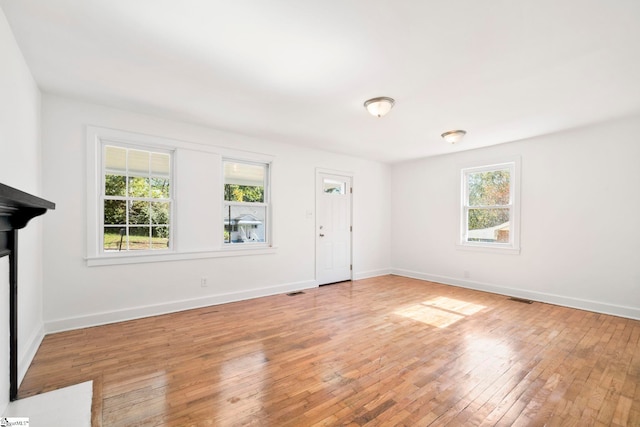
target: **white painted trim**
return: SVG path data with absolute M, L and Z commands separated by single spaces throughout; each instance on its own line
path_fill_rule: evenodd
M 18 368 L 18 386 L 20 385 L 25 376 L 27 371 L 31 364 L 45 336 L 44 324 L 41 324 L 39 328 L 33 332 L 31 336 L 25 341 L 25 345 L 19 355 Z
M 540 292 L 511 288 L 487 283 L 430 274 L 421 272 L 399 269 L 392 269 L 390 274 L 450 285 L 457 286 L 465 288 L 532 300 L 562 306 L 622 317 L 636 320 L 640 320 L 640 308 L 610 304 L 584 299 Z
M 267 162 L 273 159 L 272 155 L 265 153 L 225 147 L 212 144 L 188 141 L 141 133 L 136 131 L 131 131 L 115 129 L 92 125 L 86 125 L 87 141 L 90 145 L 94 141 L 103 139 L 117 142 L 142 144 L 154 147 L 159 145 L 169 147 L 176 149 L 184 149 L 219 154 L 225 157 L 234 157 L 241 156 L 243 159 L 260 162 Z
M 355 272 L 353 274 L 353 280 L 359 280 L 377 277 L 383 276 L 391 274 L 391 269 L 389 268 L 390 269 L 370 270 L 371 271 Z
M 460 206 L 458 210 L 459 220 L 458 238 L 456 244 L 456 248 L 460 250 L 465 250 L 516 255 L 520 254 L 521 197 L 521 174 L 522 162 L 520 156 L 508 156 L 499 160 L 490 161 L 490 162 L 478 160 L 468 164 L 459 166 L 459 180 L 458 184 L 459 192 L 459 200 Z M 465 213 L 465 209 L 467 194 L 466 181 L 465 177 L 468 172 L 474 173 L 494 170 L 505 167 L 509 168 L 511 183 L 510 188 L 512 196 L 510 211 L 510 234 L 511 242 L 507 244 L 499 243 L 468 242 L 465 240 L 466 224 L 467 219 Z
M 353 252 L 354 248 L 353 230 L 354 226 L 354 205 L 353 200 L 354 178 L 354 174 L 350 172 L 327 169 L 316 167 L 315 172 L 315 182 L 314 186 L 315 202 L 315 213 L 316 211 L 314 226 L 315 239 L 314 246 L 314 275 L 316 281 L 320 283 L 318 270 L 319 256 L 318 250 L 319 240 L 318 241 L 319 233 L 319 214 L 321 195 L 319 191 L 325 176 L 333 177 L 341 179 L 348 178 L 349 184 L 348 193 L 349 215 L 349 224 L 351 229 L 349 239 L 349 262 L 351 267 L 349 280 L 354 280 L 353 260 L 354 256 Z
M 67 318 L 57 319 L 45 322 L 45 330 L 47 334 L 125 321 L 182 311 L 261 297 L 318 287 L 317 281 L 308 281 L 291 283 L 265 287 L 245 291 L 214 295 L 164 303 L 136 307 Z
M 85 258 L 88 267 L 96 266 L 115 265 L 174 261 L 215 258 L 275 254 L 278 248 L 262 246 L 257 247 L 225 248 L 225 250 L 211 251 L 156 253 L 151 252 L 119 254 L 115 256 L 104 255 L 99 257 L 89 257 Z
M 319 167 L 316 167 L 315 169 L 316 173 L 316 177 L 319 173 L 331 175 L 346 176 L 353 178 L 354 174 L 352 171 L 339 170 L 335 169 L 331 169 Z
M 459 243 L 456 245 L 456 249 L 465 251 L 478 252 L 490 253 L 508 255 L 520 255 L 520 248 L 512 248 L 509 246 L 499 246 L 499 244 L 486 244 L 470 243 L 468 242 L 463 244 Z
M 221 157 L 220 168 L 220 181 L 222 185 L 221 198 L 222 221 L 220 224 L 220 233 L 217 235 L 223 235 L 224 227 L 225 209 L 227 205 L 236 206 L 256 206 L 265 208 L 266 222 L 264 233 L 264 241 L 261 246 L 273 247 L 273 232 L 272 232 L 274 220 L 273 214 L 272 191 L 272 180 L 273 160 L 269 161 L 264 161 L 248 160 L 235 157 Z M 263 192 L 263 197 L 264 201 L 262 203 L 254 202 L 233 202 L 225 200 L 225 169 L 224 162 L 232 162 L 257 165 L 260 166 L 266 166 L 266 174 Z M 234 245 L 229 243 L 221 242 L 221 251 L 234 250 Z M 244 242 L 242 245 L 248 244 Z
M 151 150 L 156 149 L 172 151 L 173 189 L 179 180 L 179 172 L 176 160 L 183 151 L 195 151 L 216 154 L 229 159 L 243 159 L 243 161 L 269 164 L 269 187 L 270 189 L 271 172 L 274 162 L 274 156 L 266 154 L 185 141 L 126 131 L 87 125 L 86 130 L 86 207 L 86 224 L 85 249 L 87 266 L 126 264 L 233 256 L 256 255 L 275 252 L 273 245 L 273 231 L 269 227 L 268 243 L 247 245 L 240 249 L 233 248 L 219 244 L 207 251 L 196 251 L 180 250 L 180 237 L 176 219 L 179 214 L 179 194 L 173 193 L 171 235 L 172 249 L 160 252 L 146 251 L 136 254 L 128 253 L 104 253 L 101 248 L 100 236 L 102 227 L 101 222 L 100 204 L 102 166 L 101 162 L 103 142 L 112 142 L 128 146 L 138 146 Z M 269 202 L 267 215 L 272 216 L 272 203 Z M 222 162 L 220 168 L 222 172 Z

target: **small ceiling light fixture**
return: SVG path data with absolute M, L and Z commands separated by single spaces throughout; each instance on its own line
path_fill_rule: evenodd
M 387 114 L 391 110 L 395 103 L 394 99 L 387 97 L 377 97 L 368 100 L 364 102 L 364 106 L 368 111 L 368 112 L 374 116 L 381 117 Z
M 467 131 L 461 130 L 451 130 L 453 131 L 448 131 L 444 133 L 441 135 L 447 143 L 454 144 L 458 142 L 465 136 L 466 132 Z

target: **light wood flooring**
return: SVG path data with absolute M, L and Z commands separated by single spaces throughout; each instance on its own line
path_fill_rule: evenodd
M 314 288 L 296 296 L 279 295 L 46 336 L 18 392 L 23 397 L 94 379 L 94 425 L 111 426 L 312 426 L 316 425 L 383 426 L 543 426 L 640 426 L 640 321 L 538 303 L 526 304 L 502 296 L 394 276 L 387 276 Z

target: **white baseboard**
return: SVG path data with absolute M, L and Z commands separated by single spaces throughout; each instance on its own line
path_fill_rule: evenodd
M 39 328 L 32 333 L 30 337 L 26 340 L 23 349 L 18 353 L 20 354 L 18 362 L 18 385 L 20 385 L 38 350 L 44 338 L 45 334 L 44 324 L 41 324 Z
M 456 278 L 400 269 L 392 269 L 390 274 L 406 277 L 413 278 L 472 289 L 509 296 L 521 298 L 568 307 L 633 319 L 640 320 L 640 308 L 618 305 L 572 297 L 527 290 L 510 288 L 491 284 Z
M 389 268 L 390 269 L 373 270 L 361 272 L 354 272 L 353 277 L 354 280 L 359 280 L 376 277 L 387 275 L 391 274 L 391 269 Z
M 25 354 L 20 361 L 20 381 L 24 376 L 45 334 L 101 325 L 220 304 L 313 288 L 318 286 L 317 280 L 291 283 L 231 293 L 221 294 L 160 304 L 142 306 L 87 315 L 46 321 L 43 328 L 35 332 L 27 342 Z M 391 274 L 504 295 L 522 298 L 622 317 L 640 320 L 640 309 L 632 307 L 611 304 L 577 298 L 506 287 L 485 283 L 401 269 L 383 269 L 354 273 L 354 279 L 358 280 Z
M 45 322 L 45 330 L 47 334 L 107 324 L 176 312 L 186 310 L 227 303 L 290 292 L 317 287 L 318 283 L 314 280 L 298 282 L 254 289 L 245 291 L 213 295 L 204 297 L 136 307 L 93 314 L 53 320 Z

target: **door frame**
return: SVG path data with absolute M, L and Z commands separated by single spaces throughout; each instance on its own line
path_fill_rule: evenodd
M 354 176 L 353 172 L 339 170 L 320 168 L 316 168 L 315 171 L 314 190 L 315 208 L 316 216 L 315 214 L 314 229 L 315 236 L 314 241 L 314 253 L 315 257 L 314 262 L 314 276 L 316 284 L 320 286 L 318 278 L 318 255 L 319 232 L 318 216 L 320 200 L 319 189 L 321 186 L 323 175 L 331 175 L 344 177 L 349 179 L 351 183 L 348 194 L 349 198 L 349 222 L 351 229 L 349 236 L 349 253 L 350 275 L 349 280 L 353 280 L 354 275 L 353 264 L 353 229 L 354 225 L 353 204 L 353 198 Z

